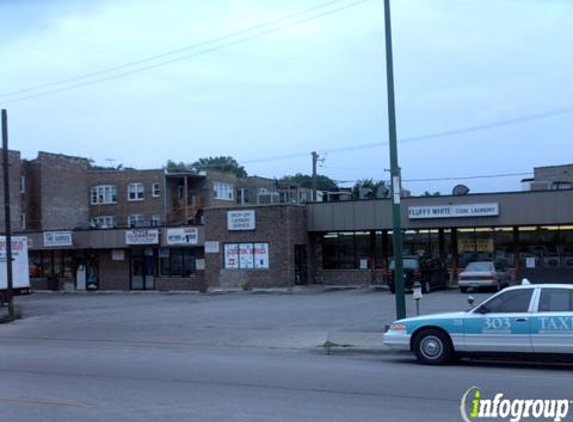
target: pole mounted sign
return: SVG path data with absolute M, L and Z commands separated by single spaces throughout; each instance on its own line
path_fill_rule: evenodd
M 483 203 L 481 204 L 469 204 L 455 205 L 433 206 L 417 206 L 408 208 L 408 215 L 409 219 L 424 219 L 447 218 L 458 218 L 481 217 L 499 216 L 500 212 L 499 203 Z

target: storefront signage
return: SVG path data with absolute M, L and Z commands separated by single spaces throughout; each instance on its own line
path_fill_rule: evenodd
M 126 245 L 140 245 L 159 244 L 159 229 L 136 229 L 134 230 L 129 230 L 125 232 Z
M 423 219 L 446 218 L 480 217 L 499 216 L 499 203 L 485 203 L 481 204 L 448 205 L 440 206 L 424 206 L 408 207 L 408 215 L 409 219 Z
M 73 237 L 72 232 L 66 231 L 61 231 L 57 232 L 44 232 L 43 236 L 44 240 L 44 247 L 54 247 L 73 246 Z
M 167 245 L 196 245 L 198 242 L 198 228 L 174 228 L 172 229 L 167 229 Z
M 256 226 L 255 221 L 255 210 L 242 210 L 240 211 L 228 211 L 227 213 L 228 231 L 234 231 L 255 230 Z
M 212 253 L 212 254 L 221 252 L 220 251 L 220 245 L 218 241 L 205 241 L 204 245 L 204 249 L 205 253 Z
M 239 244 L 225 244 L 225 269 L 269 269 L 269 247 L 268 243 L 241 243 Z

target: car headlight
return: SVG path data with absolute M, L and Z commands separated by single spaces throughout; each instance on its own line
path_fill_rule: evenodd
M 403 324 L 391 324 L 389 330 L 390 331 L 401 331 L 405 332 L 406 330 L 406 326 Z

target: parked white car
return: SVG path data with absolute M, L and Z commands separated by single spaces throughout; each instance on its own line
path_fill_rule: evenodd
M 506 268 L 498 266 L 491 261 L 470 262 L 464 271 L 459 274 L 458 281 L 458 285 L 462 293 L 464 293 L 470 288 L 476 289 L 483 288 L 492 288 L 498 291 L 505 287 L 509 286 L 511 279 L 510 275 Z

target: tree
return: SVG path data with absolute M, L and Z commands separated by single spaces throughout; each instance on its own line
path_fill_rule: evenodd
M 361 199 L 361 190 L 365 194 L 367 198 L 376 198 L 378 189 L 382 186 L 386 186 L 386 183 L 383 181 L 375 181 L 372 179 L 361 179 L 363 180 L 358 180 L 355 184 L 352 189 L 352 199 Z
M 181 171 L 196 171 L 217 170 L 222 172 L 234 174 L 238 177 L 247 177 L 247 173 L 244 167 L 240 165 L 233 157 L 227 156 L 220 156 L 218 157 L 207 157 L 201 158 L 193 163 L 178 162 L 173 160 L 168 160 L 165 169 L 176 172 Z
M 233 157 L 227 156 L 221 156 L 217 157 L 213 157 L 201 158 L 197 161 L 192 164 L 192 167 L 200 171 L 212 169 L 213 170 L 218 170 L 222 172 L 229 173 L 233 174 L 238 177 L 247 177 L 247 173 L 244 167 L 239 164 Z
M 308 175 L 305 175 L 301 173 L 297 173 L 297 174 L 289 176 L 285 176 L 278 180 L 283 184 L 290 184 L 297 185 L 303 187 L 313 189 L 313 183 L 312 176 Z M 338 186 L 336 182 L 328 177 L 323 175 L 317 175 L 317 189 L 324 191 L 338 191 Z

